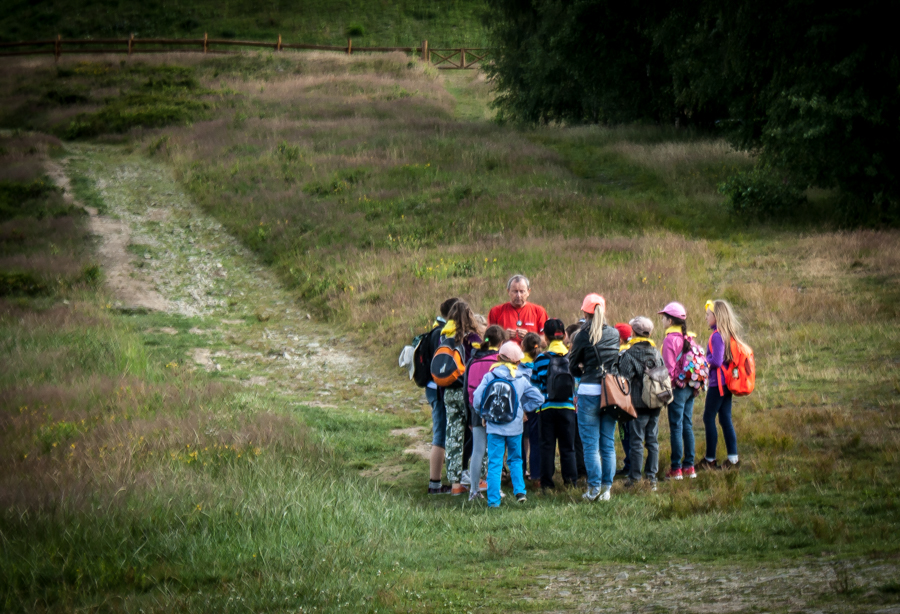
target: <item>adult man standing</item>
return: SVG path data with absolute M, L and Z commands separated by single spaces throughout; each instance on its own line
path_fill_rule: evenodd
M 495 306 L 488 312 L 488 325 L 499 325 L 505 329 L 511 340 L 519 344 L 528 332 L 543 333 L 544 325 L 548 318 L 547 313 L 543 307 L 527 302 L 530 292 L 530 281 L 523 275 L 517 274 L 508 279 L 507 288 L 509 302 Z

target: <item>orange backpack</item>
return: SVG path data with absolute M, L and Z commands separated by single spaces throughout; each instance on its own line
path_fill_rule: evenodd
M 734 396 L 746 396 L 752 393 L 755 387 L 755 363 L 753 349 L 731 338 L 731 351 L 732 359 L 727 370 L 720 366 L 719 391 L 721 396 L 723 394 L 722 379 L 729 390 Z
M 462 378 L 466 369 L 460 348 L 455 345 L 453 338 L 441 338 L 441 343 L 435 352 L 431 364 L 431 373 L 434 381 L 439 387 L 450 388 L 462 387 Z

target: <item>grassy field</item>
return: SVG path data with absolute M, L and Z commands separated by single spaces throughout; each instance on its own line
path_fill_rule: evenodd
M 171 37 L 200 38 L 206 33 L 212 38 L 234 38 L 244 40 L 275 40 L 280 33 L 285 42 L 340 45 L 352 37 L 355 46 L 416 46 L 426 38 L 432 47 L 484 47 L 487 41 L 481 19 L 487 7 L 483 0 L 406 0 L 390 2 L 306 0 L 299 3 L 230 0 L 223 2 L 196 0 L 188 3 L 85 0 L 75 3 L 58 0 L 36 3 L 23 0 L 5 2 L 3 14 L 0 18 L 0 42 L 55 38 L 58 33 L 64 38 L 93 38 L 126 37 L 133 33 L 139 38 Z
M 325 334 L 349 338 L 376 382 L 339 385 L 332 409 L 269 388 L 251 393 L 222 375 L 178 368 L 184 337 L 147 331 L 209 326 L 208 321 L 164 314 L 124 317 L 107 308 L 82 221 L 51 189 L 35 188 L 33 206 L 4 213 L 2 271 L 10 279 L 22 273 L 44 285 L 31 293 L 11 284 L 4 291 L 0 320 L 2 408 L 2 601 L 5 610 L 404 611 L 423 612 L 576 610 L 572 590 L 543 590 L 555 581 L 614 589 L 619 572 L 670 574 L 673 561 L 746 578 L 763 570 L 821 564 L 826 587 L 809 593 L 802 608 L 863 612 L 896 601 L 896 580 L 841 572 L 840 562 L 892 565 L 898 549 L 898 360 L 900 356 L 900 237 L 893 231 L 744 225 L 729 217 L 715 184 L 753 161 L 709 135 L 651 127 L 519 129 L 489 123 L 490 86 L 476 73 L 442 74 L 405 56 L 259 55 L 205 59 L 175 56 L 144 60 L 24 61 L 1 71 L 0 125 L 54 136 L 17 135 L 3 139 L 4 194 L 16 195 L 42 182 L 45 165 L 68 154 L 80 195 L 103 207 L 115 165 L 152 163 L 172 170 L 182 191 L 256 255 L 302 305 L 327 321 Z M 589 290 L 605 294 L 613 320 L 652 314 L 673 298 L 688 305 L 691 327 L 706 337 L 700 313 L 707 298 L 724 297 L 736 304 L 761 369 L 756 394 L 736 402 L 735 419 L 744 470 L 631 494 L 616 486 L 609 506 L 582 505 L 579 491 L 529 495 L 528 507 L 506 506 L 498 513 L 422 494 L 427 468 L 390 430 L 431 424 L 420 401 L 378 402 L 383 412 L 359 412 L 364 395 L 418 394 L 391 366 L 401 345 L 427 325 L 443 297 L 462 295 L 481 313 L 504 299 L 503 284 L 512 272 L 525 272 L 535 285 L 532 298 L 569 324 Z M 627 592 L 611 592 L 602 603 L 620 608 L 638 607 Z M 686 608 L 714 577 L 687 585 L 681 601 Z M 785 596 L 745 608 L 797 609 Z M 701 402 L 695 409 L 698 454 L 704 450 Z M 246 339 L 260 337 L 266 325 L 248 316 Z M 79 149 L 58 139 L 88 139 L 104 149 Z M 662 424 L 661 465 L 668 461 L 668 425 Z

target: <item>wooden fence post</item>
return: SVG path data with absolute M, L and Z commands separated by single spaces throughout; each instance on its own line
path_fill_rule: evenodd
M 55 61 L 59 62 L 58 61 L 61 54 L 61 35 L 58 34 L 57 38 L 54 44 L 54 49 Z
M 134 34 L 132 32 L 128 41 L 128 56 L 132 55 L 133 49 Z
M 203 53 L 206 54 L 208 50 L 208 33 L 204 32 L 203 47 Z
M 423 40 L 422 43 L 422 60 L 426 62 L 429 62 L 428 40 Z
M 277 42 L 276 51 L 280 52 L 282 49 L 282 38 L 280 34 L 279 33 Z
M 466 52 L 465 48 L 461 48 L 460 51 L 460 57 L 461 55 L 460 62 L 460 69 L 462 69 L 466 68 L 465 63 L 465 52 Z
M 352 39 L 348 39 L 347 53 L 348 55 L 352 54 Z

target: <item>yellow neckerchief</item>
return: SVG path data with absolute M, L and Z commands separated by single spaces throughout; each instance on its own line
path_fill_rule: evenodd
M 649 343 L 652 347 L 656 347 L 654 342 L 651 339 L 643 337 L 636 337 L 632 336 L 626 344 L 620 346 L 620 352 L 625 351 L 629 349 L 638 343 L 645 342 Z M 680 326 L 679 331 L 680 333 Z
M 569 350 L 563 342 L 559 340 L 555 340 L 550 342 L 546 351 L 546 352 L 550 352 L 555 353 L 559 355 L 564 355 L 568 354 Z
M 501 366 L 505 366 L 509 369 L 511 377 L 514 378 L 516 377 L 516 371 L 519 365 L 503 361 L 499 361 L 491 366 L 489 370 L 490 371 L 496 368 Z
M 524 363 L 533 363 L 535 359 L 528 353 L 524 353 L 524 358 L 519 362 Z
M 471 344 L 474 349 L 478 350 L 482 350 L 485 343 L 484 341 L 480 343 L 474 342 Z M 499 347 L 492 346 L 488 346 L 486 351 L 499 351 Z
M 447 322 L 441 331 L 441 335 L 447 337 L 454 337 L 456 333 L 456 325 L 455 321 L 451 319 L 447 321 Z
M 666 329 L 665 334 L 666 336 L 672 333 L 676 333 L 680 335 L 682 334 L 681 326 L 671 326 Z M 689 331 L 685 335 L 691 337 L 696 337 L 696 333 Z

